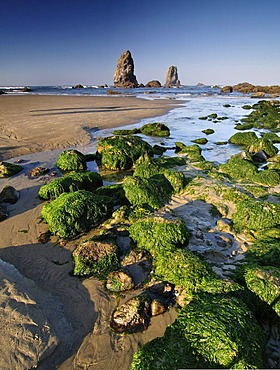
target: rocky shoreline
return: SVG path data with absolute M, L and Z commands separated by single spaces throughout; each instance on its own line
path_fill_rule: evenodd
M 279 142 L 279 129 L 280 105 L 278 101 L 259 101 L 250 107 L 251 111 L 236 128 L 239 132 L 229 138 L 229 142 L 240 147 L 240 152 L 223 164 L 206 161 L 197 142 L 188 146 L 181 142 L 175 144 L 173 157 L 163 156 L 166 148 L 158 145 L 153 147 L 138 137 L 137 133 L 162 137 L 171 135 L 168 127 L 158 122 L 142 126 L 138 131 L 119 130 L 112 136 L 99 139 L 96 153 L 85 155 L 75 149 L 61 152 L 50 172 L 60 176 L 43 175 L 44 184 L 38 188 L 37 193 L 42 202 L 40 243 L 57 243 L 63 250 L 70 251 L 72 279 L 81 279 L 90 282 L 92 278 L 102 281 L 104 295 L 114 304 L 102 324 L 97 322 L 92 336 L 85 339 L 79 351 L 60 368 L 94 366 L 95 336 L 101 335 L 123 343 L 118 350 L 121 354 L 130 337 L 149 330 L 155 317 L 159 319 L 170 312 L 178 312 L 161 338 L 145 341 L 139 349 L 134 343 L 130 369 L 148 369 L 157 362 L 165 369 L 186 368 L 276 368 L 280 367 L 279 319 L 280 267 L 279 262 L 280 186 L 279 153 L 274 144 Z M 103 177 L 107 170 L 123 176 L 112 185 L 103 185 Z M 88 162 L 96 162 L 102 174 L 87 171 Z M 7 176 L 11 166 L 3 161 L 2 175 Z M 265 128 L 268 132 L 259 137 L 249 128 L 257 130 Z M 82 349 L 88 348 L 87 361 L 81 354 Z M 215 120 L 220 118 L 215 114 L 205 118 Z M 53 334 L 52 345 L 60 342 Z M 48 367 L 48 358 L 42 362 Z M 20 162 L 15 169 L 20 170 Z

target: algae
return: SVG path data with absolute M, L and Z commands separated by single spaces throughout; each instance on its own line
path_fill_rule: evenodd
M 42 218 L 46 221 L 52 234 L 56 234 L 61 237 L 69 239 L 74 237 L 82 232 L 87 230 L 97 225 L 112 214 L 112 202 L 110 198 L 103 196 L 97 196 L 90 192 L 84 190 L 80 190 L 72 193 L 64 193 L 50 203 L 43 206 L 41 213 Z
M 151 123 L 143 125 L 140 129 L 141 133 L 147 136 L 153 136 L 166 137 L 170 136 L 170 131 L 168 127 L 165 124 L 157 122 L 153 122 L 155 123 Z
M 87 168 L 86 159 L 84 155 L 80 152 L 72 149 L 73 150 L 66 150 L 61 153 L 58 158 L 56 163 L 57 167 L 64 171 L 73 171 L 86 170 Z

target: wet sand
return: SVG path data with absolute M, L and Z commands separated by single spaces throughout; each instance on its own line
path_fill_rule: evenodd
M 0 161 L 26 154 L 59 148 L 89 144 L 91 137 L 88 129 L 98 128 L 102 129 L 121 126 L 135 123 L 144 118 L 160 116 L 165 114 L 176 105 L 179 101 L 160 99 L 156 100 L 140 99 L 135 97 L 117 96 L 51 96 L 30 95 L 22 96 L 0 95 Z
M 0 191 L 7 185 L 11 185 L 21 193 L 17 204 L 5 205 L 9 217 L 0 223 L 0 312 L 2 319 L 0 330 L 0 368 L 4 370 L 34 368 L 47 370 L 58 369 L 107 369 L 112 367 L 116 369 L 129 369 L 132 356 L 140 344 L 164 334 L 166 326 L 174 321 L 176 314 L 174 309 L 159 317 L 153 318 L 152 324 L 146 332 L 129 336 L 117 335 L 109 327 L 109 318 L 116 305 L 115 297 L 107 293 L 100 282 L 94 279 L 80 279 L 71 275 L 73 269 L 71 253 L 79 241 L 75 241 L 63 248 L 57 244 L 55 236 L 45 244 L 39 242 L 38 237 L 47 230 L 47 226 L 39 220 L 42 204 L 37 195 L 40 186 L 50 179 L 50 175 L 32 179 L 28 176 L 30 169 L 39 165 L 50 168 L 54 167 L 59 150 L 42 151 L 79 145 L 79 151 L 81 146 L 90 142 L 90 136 L 87 130 L 96 127 L 101 129 L 134 123 L 143 118 L 162 115 L 172 108 L 177 102 L 166 100 L 147 100 L 130 97 L 11 96 L 0 96 L 0 161 L 21 156 L 24 169 L 20 174 L 8 179 L 0 179 Z M 30 158 L 26 157 L 29 153 L 34 153 Z

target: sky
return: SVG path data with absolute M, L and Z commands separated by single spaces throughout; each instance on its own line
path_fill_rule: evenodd
M 274 0 L 93 0 L 1 0 L 0 13 L 0 86 L 65 85 L 94 85 L 113 84 L 113 77 L 118 59 L 124 50 L 130 50 L 134 61 L 136 78 L 140 84 L 155 79 L 164 84 L 167 68 L 172 65 L 177 66 L 181 84 L 194 85 L 198 83 L 228 85 L 246 81 L 253 84 L 266 85 L 280 84 L 280 0 Z

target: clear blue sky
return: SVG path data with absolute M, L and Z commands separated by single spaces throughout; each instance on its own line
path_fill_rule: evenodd
M 200 82 L 207 84 L 233 84 L 246 81 L 256 84 L 280 84 L 280 0 L 130 0 L 1 0 L 0 15 L 0 86 L 9 85 L 106 84 L 112 84 L 114 71 L 119 56 L 127 49 L 131 50 L 135 65 L 135 72 L 138 82 L 144 83 L 156 78 L 164 84 L 166 71 L 171 64 L 177 66 L 181 83 L 190 85 Z

